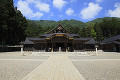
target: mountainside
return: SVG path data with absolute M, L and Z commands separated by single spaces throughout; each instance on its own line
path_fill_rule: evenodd
M 86 24 L 97 23 L 95 22 L 99 23 L 103 21 L 104 19 L 109 20 L 111 20 L 113 18 L 118 19 L 116 20 L 120 21 L 120 18 L 114 17 L 105 17 L 101 18 L 98 18 L 88 22 L 86 22 Z
M 28 23 L 36 24 L 37 25 L 41 25 L 41 27 L 55 26 L 54 25 L 56 24 L 56 21 L 48 20 L 38 20 L 40 21 L 36 20 L 28 20 Z
M 116 20 L 120 21 L 120 18 L 114 17 L 105 17 L 101 18 L 98 18 L 88 22 L 84 23 L 84 22 L 72 19 L 70 20 L 62 20 L 58 21 L 48 20 L 27 20 L 29 24 L 30 23 L 38 25 L 41 25 L 41 27 L 55 27 L 60 23 L 63 27 L 67 28 L 72 26 L 73 27 L 77 27 L 82 28 L 87 26 L 85 25 L 90 25 L 90 24 L 98 22 L 97 23 L 103 22 L 101 21 L 105 20 L 103 19 L 110 20 L 113 18 L 118 19 Z
M 28 20 L 27 19 L 28 23 L 36 24 L 37 25 L 41 25 L 41 27 L 55 27 L 60 23 L 62 26 L 66 28 L 70 26 L 82 28 L 83 27 L 85 27 L 85 23 L 84 22 L 71 19 L 72 20 L 64 20 L 60 21 L 62 20 L 58 21 L 46 20 L 38 20 L 40 21 L 36 20 Z

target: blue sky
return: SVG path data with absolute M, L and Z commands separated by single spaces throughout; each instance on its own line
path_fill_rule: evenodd
M 108 17 L 119 17 L 120 19 L 120 0 L 12 0 L 14 1 L 14 5 L 18 8 L 27 19 L 34 20 L 52 20 L 56 21 L 68 19 L 67 20 L 73 19 L 81 21 L 86 22 L 93 20 L 97 18 Z

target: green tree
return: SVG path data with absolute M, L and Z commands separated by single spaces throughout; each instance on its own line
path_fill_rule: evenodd
M 4 44 L 13 45 L 18 44 L 25 39 L 25 35 L 24 31 L 25 31 L 27 25 L 26 24 L 27 22 L 25 16 L 24 18 L 20 11 L 17 10 L 17 8 L 14 8 L 13 1 L 14 0 L 1 0 L 0 3 L 1 3 L 0 6 L 0 20 L 1 18 L 0 23 L 0 44 Z

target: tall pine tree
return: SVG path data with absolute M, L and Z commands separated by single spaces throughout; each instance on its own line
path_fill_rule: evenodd
M 14 45 L 18 44 L 25 39 L 25 30 L 27 26 L 27 22 L 25 17 L 23 17 L 22 13 L 14 7 L 13 0 L 0 0 L 0 20 L 1 18 L 0 23 L 0 44 L 9 45 Z

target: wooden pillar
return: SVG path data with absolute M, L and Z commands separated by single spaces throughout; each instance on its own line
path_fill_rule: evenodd
M 53 41 L 52 44 L 51 52 L 53 52 Z
M 47 50 L 47 41 L 45 41 L 45 53 Z
M 75 43 L 72 42 L 73 50 L 74 53 L 74 48 L 75 50 L 74 45 Z
M 84 51 L 86 51 L 86 45 L 84 43 L 83 46 Z
M 68 52 L 67 47 L 67 41 L 66 44 L 66 52 Z

